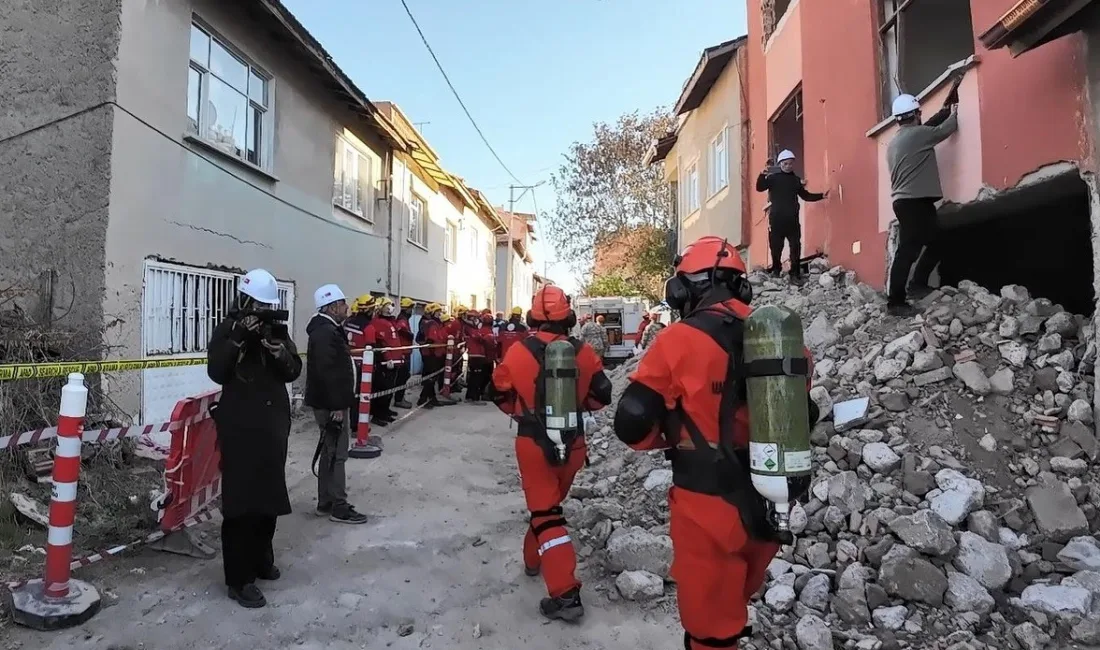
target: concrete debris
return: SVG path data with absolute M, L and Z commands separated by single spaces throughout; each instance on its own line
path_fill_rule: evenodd
M 757 634 L 741 647 L 814 650 L 835 648 L 1039 649 L 1100 642 L 1100 619 L 1089 615 L 1100 602 L 1100 479 L 1093 462 L 1100 454 L 1094 430 L 1093 380 L 1097 355 L 1093 324 L 1013 284 L 992 293 L 971 281 L 939 289 L 921 302 L 916 319 L 887 317 L 882 297 L 847 272 L 815 259 L 808 280 L 800 286 L 754 273 L 754 304 L 782 304 L 799 311 L 816 367 L 811 398 L 819 407 L 820 422 L 811 423 L 815 470 L 807 500 L 793 507 L 789 521 L 796 540 L 773 560 L 751 610 Z M 667 607 L 674 585 L 667 583 L 672 556 L 667 499 L 672 467 L 661 453 L 632 453 L 611 432 L 614 405 L 596 415 L 589 439 L 590 468 L 580 474 L 564 509 L 574 531 L 582 567 L 597 588 L 640 607 Z M 635 357 L 610 373 L 617 401 L 641 357 Z

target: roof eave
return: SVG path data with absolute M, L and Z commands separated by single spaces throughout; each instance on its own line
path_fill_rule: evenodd
M 986 49 L 993 50 L 1007 47 L 1013 58 L 1078 29 L 1069 22 L 1079 13 L 1091 5 L 1095 7 L 1092 0 L 1020 0 L 993 25 L 979 36 L 979 40 Z
M 737 51 L 747 40 L 746 35 L 704 50 L 696 67 L 688 82 L 684 87 L 675 106 L 673 114 L 680 115 L 698 107 L 709 93 L 711 89 Z

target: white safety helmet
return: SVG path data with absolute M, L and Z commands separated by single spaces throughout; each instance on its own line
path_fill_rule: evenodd
M 777 164 L 787 160 L 794 160 L 796 157 L 792 151 L 788 150 L 783 150 L 778 154 L 777 159 Z
M 920 105 L 917 99 L 913 95 L 907 94 L 902 94 L 892 101 L 892 116 L 896 119 L 915 112 L 920 109 Z
M 239 292 L 252 298 L 258 302 L 271 305 L 276 305 L 280 304 L 277 282 L 273 275 L 264 269 L 254 269 L 245 274 L 238 283 Z
M 319 311 L 323 308 L 331 304 L 342 300 L 346 300 L 345 296 L 341 289 L 336 284 L 326 284 L 316 290 L 314 296 L 315 308 Z

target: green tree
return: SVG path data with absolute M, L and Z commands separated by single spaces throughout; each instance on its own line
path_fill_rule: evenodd
M 565 161 L 551 179 L 558 198 L 555 208 L 545 219 L 546 231 L 561 258 L 570 260 L 574 271 L 583 273 L 591 271 L 594 260 L 593 250 L 602 242 L 621 240 L 618 236 L 632 230 L 642 235 L 629 237 L 629 267 L 618 273 L 619 277 L 636 287 L 635 293 L 609 295 L 647 295 L 655 298 L 669 270 L 668 232 L 673 228 L 673 206 L 661 166 L 644 164 L 646 153 L 657 138 L 667 135 L 675 127 L 675 118 L 666 109 L 657 109 L 649 113 L 634 112 L 623 115 L 613 124 L 595 123 L 591 141 L 573 143 L 565 155 Z
M 626 279 L 619 275 L 604 275 L 593 278 L 584 288 L 584 294 L 593 297 L 616 296 L 636 296 L 645 295 L 641 288 L 635 283 Z

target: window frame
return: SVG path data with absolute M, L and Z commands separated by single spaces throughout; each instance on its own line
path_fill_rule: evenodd
M 700 195 L 699 176 L 699 160 L 695 159 L 685 167 L 684 176 L 685 182 L 680 186 L 684 188 L 685 208 L 685 218 L 690 216 L 701 209 L 702 203 Z M 694 181 L 691 180 L 692 174 L 695 176 Z
M 424 250 L 428 250 L 427 237 L 427 227 L 429 207 L 427 200 L 415 192 L 411 192 L 409 204 L 409 228 L 406 234 L 406 241 Z M 420 207 L 417 210 L 417 226 L 416 231 L 417 237 L 413 238 L 413 206 L 419 202 Z
M 231 42 L 197 15 L 192 13 L 189 31 L 189 48 L 185 136 L 199 142 L 234 161 L 268 174 L 272 172 L 274 165 L 275 88 L 274 76 L 258 65 Z M 249 112 L 259 109 L 262 115 L 257 123 L 260 133 L 256 143 L 259 148 L 255 162 L 249 159 L 249 142 L 248 117 L 246 116 L 245 138 L 241 156 L 227 150 L 224 146 L 206 136 L 205 132 L 210 126 L 210 115 L 206 99 L 210 94 L 210 82 L 212 78 L 244 96 Z M 211 61 L 213 43 L 218 45 L 247 69 L 246 87 L 243 92 L 229 81 L 222 78 L 212 70 Z M 195 29 L 205 35 L 207 44 L 207 61 L 203 63 L 192 58 L 192 40 Z M 191 71 L 198 73 L 198 115 L 193 129 L 191 114 Z M 263 104 L 253 98 L 248 90 L 254 76 L 264 82 Z
M 708 163 L 708 177 L 707 182 L 708 188 L 707 201 L 729 186 L 730 182 L 729 164 L 730 160 L 728 125 L 724 125 L 719 133 L 709 142 L 707 151 Z M 724 176 L 720 185 L 717 176 L 717 164 L 719 160 L 723 160 Z M 716 144 L 721 141 L 722 146 L 722 154 L 720 159 Z
M 360 147 L 344 136 L 337 134 L 336 139 L 336 153 L 334 157 L 332 202 L 334 206 L 370 224 L 375 224 L 374 208 L 376 189 L 374 183 L 375 168 L 373 158 Z M 358 207 L 343 204 L 344 194 L 342 181 L 339 186 L 339 196 L 337 190 L 337 171 L 346 168 L 347 156 L 349 152 L 356 155 L 356 188 L 362 195 L 358 197 Z M 360 171 L 365 162 L 368 172 L 365 187 Z
M 445 231 L 444 260 L 452 264 L 457 263 L 458 252 L 459 248 L 458 242 L 460 226 L 455 222 L 447 219 Z

